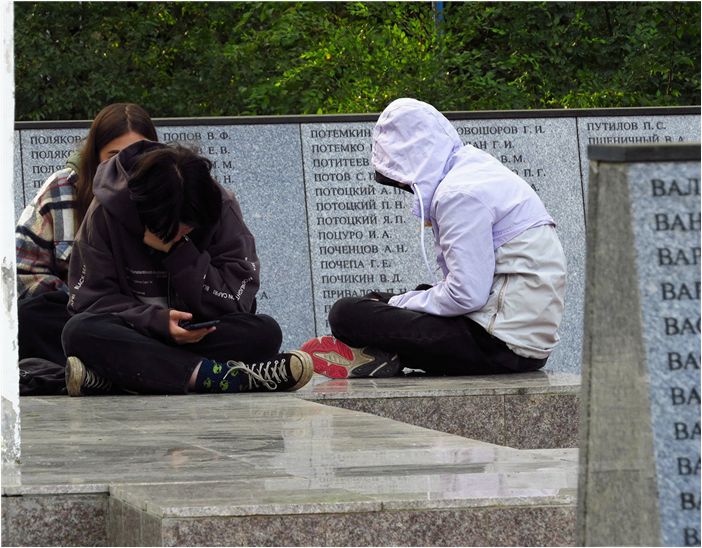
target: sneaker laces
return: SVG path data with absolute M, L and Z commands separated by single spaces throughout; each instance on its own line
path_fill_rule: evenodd
M 108 380 L 96 374 L 90 370 L 86 368 L 85 371 L 86 374 L 83 383 L 83 388 L 89 389 L 106 390 L 111 389 L 112 383 Z
M 285 366 L 286 360 L 283 358 L 279 360 L 274 360 L 263 363 L 246 365 L 242 362 L 231 360 L 227 362 L 228 370 L 222 379 L 225 379 L 231 373 L 235 374 L 239 371 L 246 373 L 249 380 L 249 389 L 259 386 L 259 382 L 268 389 L 272 391 L 276 389 L 278 384 L 288 380 Z

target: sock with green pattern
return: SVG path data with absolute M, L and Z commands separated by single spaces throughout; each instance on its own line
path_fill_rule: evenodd
M 246 376 L 238 371 L 229 372 L 229 367 L 225 364 L 209 359 L 203 359 L 200 366 L 195 382 L 194 392 L 217 393 L 232 393 L 241 391 L 241 385 L 245 380 Z

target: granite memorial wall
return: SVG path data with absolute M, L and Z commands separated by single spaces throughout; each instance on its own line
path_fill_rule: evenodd
M 665 545 L 700 545 L 700 372 L 700 168 L 699 148 L 696 161 L 681 163 L 637 163 L 631 166 L 628 180 L 644 183 L 631 185 L 630 197 L 633 208 L 633 224 L 639 279 L 651 410 L 662 539 Z
M 580 458 L 579 513 L 579 544 L 700 546 L 700 145 L 665 145 L 656 147 L 594 147 L 590 149 L 591 171 L 588 238 Z
M 377 115 L 346 115 L 340 116 L 156 120 L 160 140 L 195 145 L 214 162 L 215 177 L 238 196 L 248 225 L 255 234 L 262 267 L 258 310 L 272 315 L 282 324 L 285 348 L 297 347 L 308 338 L 329 333 L 326 314 L 339 297 L 361 295 L 371 290 L 400 292 L 430 280 L 422 259 L 419 243 L 419 222 L 410 214 L 411 194 L 375 184 L 370 160 L 372 131 Z M 561 343 L 547 364 L 547 369 L 569 372 L 580 371 L 584 275 L 585 237 L 586 147 L 591 143 L 696 142 L 700 141 L 700 108 L 675 107 L 651 109 L 447 113 L 463 140 L 494 155 L 533 186 L 556 221 L 568 262 L 569 272 L 565 318 L 561 328 Z M 18 215 L 52 171 L 59 170 L 87 132 L 88 122 L 16 123 L 15 142 L 15 208 Z M 433 241 L 430 229 L 426 229 L 427 242 Z

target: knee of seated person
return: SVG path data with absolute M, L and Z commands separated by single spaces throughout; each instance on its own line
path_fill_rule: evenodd
M 261 323 L 260 332 L 260 341 L 259 345 L 269 345 L 269 352 L 262 352 L 266 354 L 274 354 L 278 352 L 282 343 L 282 339 L 283 337 L 281 328 L 275 319 L 267 315 L 261 314 L 257 314 L 256 317 Z
M 110 315 L 97 315 L 89 313 L 81 313 L 71 316 L 64 326 L 62 334 L 62 340 L 64 344 L 69 343 L 75 343 L 90 334 L 100 324 L 95 320 L 101 316 L 106 316 L 110 317 Z
M 64 329 L 71 332 L 82 329 L 81 326 L 86 323 L 90 323 L 88 322 L 96 316 L 94 314 L 86 313 L 78 313 L 72 315 L 66 323 Z
M 347 325 L 349 321 L 353 321 L 354 312 L 359 299 L 355 297 L 344 297 L 335 302 L 329 313 L 328 320 L 332 329 L 337 329 L 343 325 Z
M 81 326 L 82 326 L 85 314 L 78 314 L 71 317 L 65 324 L 61 335 L 61 339 L 64 347 L 67 351 L 74 345 L 79 337 L 84 331 Z
M 547 359 L 539 360 L 534 359 L 532 363 L 528 363 L 525 367 L 522 368 L 520 372 L 530 372 L 541 371 L 545 367 Z

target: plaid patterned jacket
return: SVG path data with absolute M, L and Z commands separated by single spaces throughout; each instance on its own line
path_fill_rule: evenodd
M 75 187 L 77 180 L 77 174 L 70 166 L 51 175 L 42 186 L 32 201 L 23 211 L 16 227 L 16 248 L 18 295 L 20 299 L 38 295 L 47 291 L 61 290 L 69 292 L 66 284 L 69 260 L 75 237 L 75 210 L 76 206 Z

